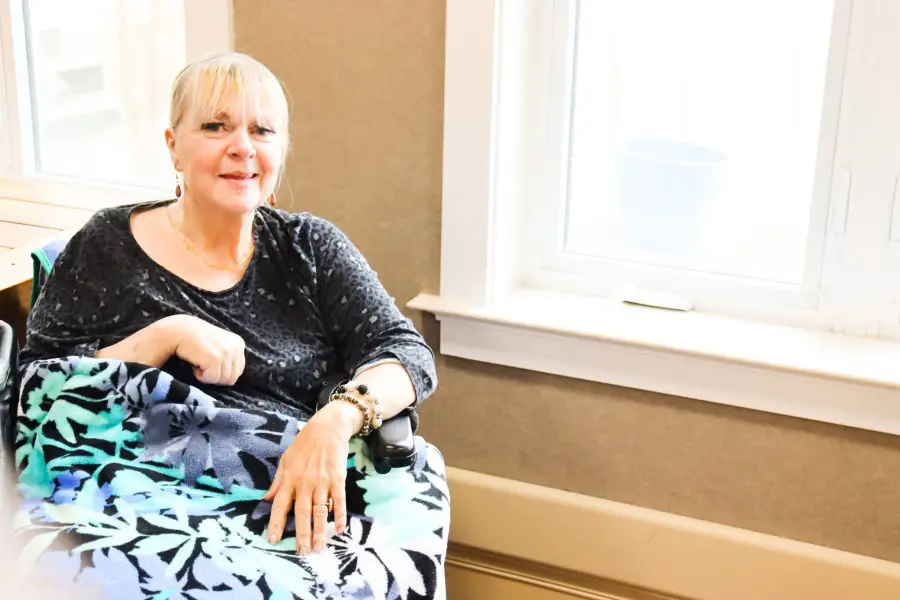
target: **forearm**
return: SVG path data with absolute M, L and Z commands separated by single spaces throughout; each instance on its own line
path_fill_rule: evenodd
M 356 377 L 353 381 L 366 385 L 378 400 L 378 411 L 384 420 L 391 418 L 415 402 L 416 394 L 413 384 L 405 368 L 400 363 L 384 363 L 365 370 Z M 334 420 L 334 427 L 349 437 L 359 431 L 363 423 L 362 411 L 349 402 L 332 402 L 324 407 L 318 414 Z
M 96 354 L 96 358 L 116 359 L 128 362 L 135 362 L 158 368 L 163 366 L 175 352 L 176 347 L 171 318 L 164 318 L 138 331 L 117 343 L 100 349 Z
M 413 384 L 403 364 L 391 362 L 378 365 L 365 370 L 356 377 L 354 381 L 366 385 L 379 400 L 378 406 L 380 414 L 386 420 L 396 415 L 415 402 L 416 394 Z

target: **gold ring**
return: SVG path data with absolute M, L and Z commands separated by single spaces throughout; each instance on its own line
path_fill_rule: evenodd
M 333 508 L 333 500 L 332 498 L 328 498 L 326 502 L 319 502 L 312 504 L 315 506 L 325 506 L 327 507 L 329 512 L 331 512 Z

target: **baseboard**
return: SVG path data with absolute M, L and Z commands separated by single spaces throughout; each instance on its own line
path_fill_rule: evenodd
M 447 575 L 449 596 L 450 600 L 502 600 L 506 599 L 525 600 L 681 600 L 671 596 L 653 592 L 628 585 L 506 556 L 499 555 L 451 543 L 447 560 Z
M 581 598 L 642 600 L 673 598 L 696 600 L 895 600 L 900 597 L 900 564 L 694 519 L 448 467 L 452 510 L 451 549 L 448 555 L 448 597 L 475 600 L 507 597 L 506 592 L 488 593 L 487 588 L 494 584 L 517 598 L 556 599 Z M 465 595 L 459 595 L 460 587 L 467 587 Z

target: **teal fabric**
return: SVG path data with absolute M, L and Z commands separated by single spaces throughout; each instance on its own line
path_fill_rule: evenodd
M 36 249 L 31 252 L 33 267 L 32 287 L 30 303 L 33 308 L 39 294 L 43 282 L 50 273 L 57 257 L 66 244 L 61 240 L 54 240 L 40 248 Z
M 268 544 L 267 525 L 272 504 L 262 501 L 281 456 L 306 423 L 267 411 L 227 408 L 197 389 L 177 381 L 163 371 L 135 363 L 72 357 L 32 362 L 24 374 L 21 395 L 24 414 L 19 423 L 16 453 L 20 499 L 14 521 L 14 544 L 23 549 L 19 567 L 26 588 L 34 582 L 51 582 L 80 596 L 107 600 L 182 599 L 195 600 L 289 598 L 310 599 L 435 600 L 445 598 L 444 568 L 449 530 L 450 505 L 443 458 L 435 448 L 418 436 L 416 464 L 378 474 L 363 440 L 353 439 L 347 462 L 346 499 L 349 516 L 347 529 L 339 535 L 329 521 L 327 546 L 319 553 L 297 556 L 294 518 L 288 522 L 283 542 Z
M 33 307 L 37 299 L 42 281 L 44 276 L 49 275 L 52 265 L 43 249 L 39 248 L 31 252 L 33 263 L 33 269 L 32 286 L 30 304 Z

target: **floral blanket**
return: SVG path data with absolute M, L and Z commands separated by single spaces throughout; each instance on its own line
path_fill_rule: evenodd
M 442 457 L 436 449 L 417 437 L 417 462 L 411 467 L 377 474 L 362 441 L 351 441 L 347 483 L 348 528 L 339 537 L 329 522 L 329 541 L 324 551 L 300 557 L 296 553 L 292 519 L 280 543 L 270 546 L 265 535 L 271 503 L 261 501 L 281 456 L 304 423 L 271 412 L 224 408 L 209 396 L 156 369 L 137 364 L 81 357 L 34 362 L 24 375 L 20 394 L 25 416 L 20 419 L 16 455 L 19 494 L 12 536 L 19 553 L 15 569 L 26 590 L 52 581 L 78 598 L 152 599 L 287 598 L 431 599 L 445 597 L 444 568 L 449 522 L 449 498 Z

